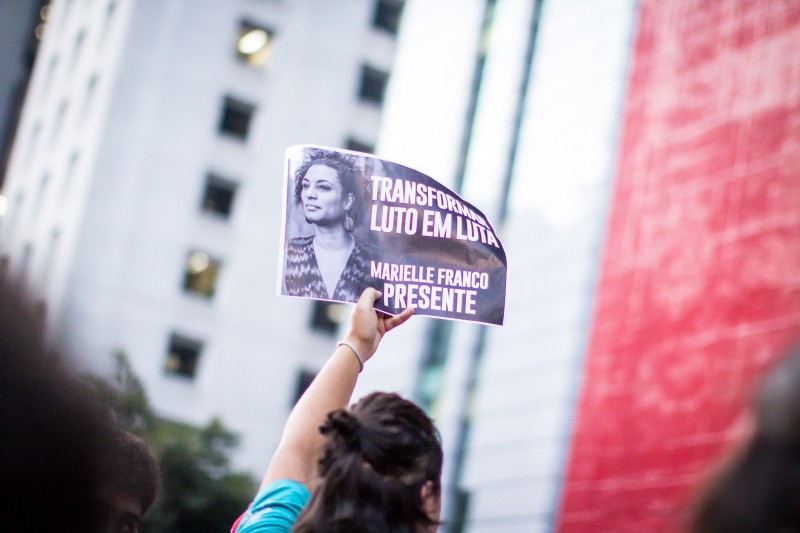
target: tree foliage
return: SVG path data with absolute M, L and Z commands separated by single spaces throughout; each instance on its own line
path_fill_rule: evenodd
M 161 474 L 161 487 L 155 503 L 145 516 L 141 529 L 144 533 L 220 532 L 227 531 L 255 494 L 256 482 L 248 473 L 232 472 L 230 456 L 238 444 L 238 436 L 226 428 L 217 417 L 201 428 L 159 417 L 151 407 L 143 384 L 133 371 L 124 353 L 118 352 L 114 355 L 115 369 L 111 381 L 94 376 L 87 377 L 105 404 L 109 406 L 118 424 L 125 429 L 140 436 L 146 440 L 156 456 Z

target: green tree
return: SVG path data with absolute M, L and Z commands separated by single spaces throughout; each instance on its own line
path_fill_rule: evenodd
M 227 429 L 219 419 L 214 418 L 205 426 L 200 428 L 157 416 L 150 405 L 143 385 L 132 369 L 124 353 L 118 351 L 114 355 L 115 369 L 111 380 L 105 380 L 94 375 L 86 377 L 94 386 L 103 402 L 110 408 L 118 424 L 146 440 L 156 456 L 162 476 L 159 494 L 153 506 L 144 517 L 141 531 L 154 533 L 211 532 L 227 531 L 255 494 L 256 482 L 249 474 L 231 471 L 230 456 L 238 444 L 238 436 Z

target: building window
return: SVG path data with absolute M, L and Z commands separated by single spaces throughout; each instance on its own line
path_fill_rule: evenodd
M 385 90 L 388 80 L 388 74 L 384 72 L 364 64 L 362 67 L 359 94 L 359 100 L 380 105 L 383 101 Z
M 400 20 L 403 4 L 402 0 L 377 0 L 373 20 L 373 27 L 387 32 L 396 36 Z
M 214 294 L 221 265 L 219 260 L 213 258 L 201 251 L 193 251 L 188 254 L 186 262 L 185 269 L 183 288 L 185 292 L 192 293 L 210 299 Z
M 23 246 L 19 265 L 18 276 L 20 284 L 25 285 L 30 273 L 33 251 L 33 247 L 30 242 L 26 242 Z
M 237 187 L 235 183 L 210 174 L 207 178 L 201 207 L 204 212 L 210 213 L 226 219 L 230 217 L 233 203 Z
M 56 142 L 63 127 L 66 117 L 67 112 L 69 105 L 67 101 L 62 101 L 59 106 L 57 112 L 54 122 L 50 140 L 51 144 Z
M 99 39 L 99 43 L 102 44 L 104 43 L 109 32 L 109 29 L 112 23 L 116 9 L 116 0 L 111 0 L 107 6 L 105 16 L 105 20 L 103 25 L 101 39 Z
M 314 301 L 310 326 L 313 330 L 333 335 L 335 334 L 342 319 L 343 311 L 343 305 L 334 303 L 318 301 Z
M 306 369 L 301 369 L 297 376 L 295 388 L 292 402 L 292 406 L 297 403 L 297 402 L 317 375 L 313 372 Z
M 272 42 L 273 36 L 273 32 L 270 30 L 247 21 L 241 21 L 239 29 L 236 50 L 237 57 L 243 62 L 248 65 L 257 68 L 261 68 L 267 63 Z
M 461 533 L 466 530 L 468 513 L 470 504 L 470 492 L 461 487 L 458 487 L 455 492 L 455 501 L 453 504 L 453 519 L 450 525 L 454 533 Z
M 90 109 L 95 96 L 98 78 L 97 74 L 94 74 L 90 79 L 87 84 L 82 107 L 80 121 L 81 119 L 81 124 L 85 121 L 89 114 Z
M 71 11 L 74 0 L 65 0 L 62 4 L 62 11 L 59 15 L 61 19 L 59 23 L 63 28 L 66 24 L 70 16 Z
M 50 177 L 48 172 L 44 172 L 40 179 L 38 190 L 36 196 L 33 207 L 33 214 L 37 216 L 44 202 L 47 195 L 49 180 L 50 182 Z
M 201 352 L 204 344 L 200 341 L 176 334 L 171 334 L 170 341 L 165 366 L 165 372 L 168 374 L 192 379 L 195 377 Z
M 254 106 L 231 97 L 226 97 L 219 126 L 219 132 L 228 135 L 244 141 L 247 137 L 255 108 Z
M 50 60 L 48 64 L 47 70 L 42 84 L 42 96 L 44 96 L 48 93 L 49 89 L 52 85 L 56 74 L 59 62 L 59 57 L 55 54 Z
M 346 142 L 346 149 L 354 151 L 373 154 L 374 152 L 374 146 L 367 143 L 365 143 L 353 138 L 348 138 Z
M 68 195 L 73 186 L 74 176 L 75 175 L 79 158 L 79 154 L 77 151 L 73 151 L 69 158 L 64 175 L 62 189 L 64 198 Z
M 42 274 L 42 283 L 48 283 L 54 269 L 55 258 L 58 252 L 60 237 L 61 236 L 60 229 L 54 228 L 51 232 L 50 237 L 50 241 L 43 267 Z
M 70 62 L 69 72 L 73 72 L 79 63 L 80 58 L 82 53 L 83 46 L 86 36 L 86 30 L 82 30 L 77 34 L 73 48 L 72 55 Z

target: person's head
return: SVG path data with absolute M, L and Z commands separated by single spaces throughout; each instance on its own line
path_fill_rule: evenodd
M 797 347 L 778 362 L 766 375 L 756 393 L 753 409 L 755 422 L 752 435 L 743 443 L 740 450 L 726 461 L 701 492 L 690 519 L 692 533 L 711 533 L 779 531 L 800 531 L 800 351 Z
M 331 412 L 320 430 L 327 439 L 319 463 L 320 484 L 292 531 L 301 533 L 320 532 L 405 532 L 434 531 L 438 523 L 441 486 L 440 482 L 443 456 L 439 435 L 430 418 L 415 404 L 393 393 L 372 393 L 348 409 Z
M 99 497 L 103 473 L 102 458 L 112 430 L 111 418 L 96 398 L 92 390 L 46 346 L 41 312 L 26 296 L 23 291 L 0 274 L 0 426 L 3 435 L 0 441 L 0 515 L 3 531 L 41 531 L 90 532 L 99 530 L 102 516 L 102 503 Z
M 134 533 L 138 530 L 142 517 L 152 504 L 156 496 L 160 478 L 156 461 L 146 443 L 140 438 L 122 429 L 117 429 L 107 451 L 105 482 L 103 493 L 103 499 L 106 506 L 105 529 L 108 533 Z
M 318 151 L 310 156 L 295 172 L 294 192 L 296 201 L 302 205 L 306 221 L 319 226 L 330 226 L 339 225 L 350 231 L 360 222 L 363 213 L 364 195 L 363 179 L 352 158 L 336 152 Z

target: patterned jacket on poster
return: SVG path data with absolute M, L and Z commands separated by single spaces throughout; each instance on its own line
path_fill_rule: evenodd
M 286 251 L 286 265 L 284 274 L 287 295 L 328 299 L 328 293 L 321 274 L 314 251 L 313 242 L 313 236 L 293 238 L 287 242 Z M 370 275 L 370 261 L 376 258 L 376 248 L 371 244 L 356 240 L 354 247 L 339 279 L 332 299 L 337 301 L 356 302 L 365 288 L 373 285 L 373 280 Z

